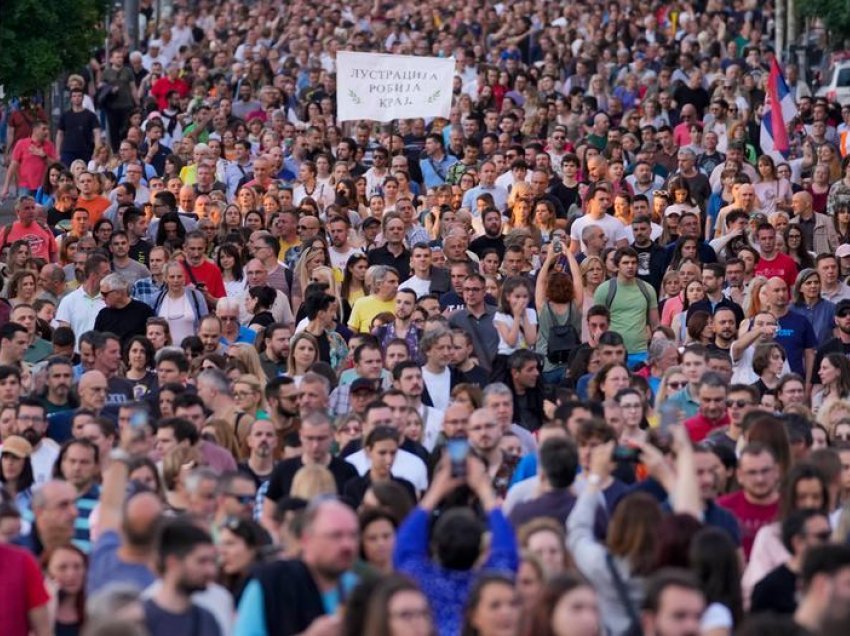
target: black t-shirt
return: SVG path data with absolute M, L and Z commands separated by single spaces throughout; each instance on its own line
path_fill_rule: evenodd
M 64 213 L 54 207 L 50 207 L 47 212 L 47 220 L 49 228 L 57 228 L 58 224 L 63 223 L 58 229 L 70 229 L 70 223 L 73 212 Z
M 469 243 L 469 250 L 476 254 L 481 259 L 485 250 L 490 249 L 494 249 L 497 251 L 500 262 L 504 257 L 505 249 L 504 236 L 492 237 L 483 234 Z
M 110 332 L 119 336 L 123 347 L 129 339 L 135 335 L 144 335 L 146 331 L 146 323 L 149 318 L 155 315 L 150 306 L 140 301 L 132 300 L 127 306 L 121 309 L 106 307 L 99 312 L 95 321 L 94 330 L 101 332 Z
M 58 123 L 58 129 L 64 132 L 64 138 L 62 144 L 61 152 L 84 156 L 91 158 L 94 148 L 94 142 L 93 131 L 101 126 L 95 114 L 84 108 L 81 112 L 67 111 L 61 114 Z
M 147 267 L 149 264 L 149 254 L 152 248 L 152 247 L 148 242 L 141 238 L 137 243 L 129 246 L 129 258 Z
M 817 350 L 813 369 L 814 369 L 812 381 L 813 384 L 821 384 L 819 373 L 820 364 L 825 356 L 831 353 L 841 353 L 850 358 L 850 343 L 843 343 L 838 337 L 833 337 L 822 345 Z
M 796 595 L 797 587 L 797 576 L 788 568 L 786 564 L 782 564 L 770 572 L 756 584 L 753 590 L 751 602 L 751 613 L 766 612 L 772 612 L 786 615 L 794 613 L 797 607 Z
M 301 458 L 297 457 L 283 461 L 277 465 L 272 473 L 266 497 L 276 502 L 283 497 L 288 496 L 291 489 L 292 481 L 298 470 L 304 466 Z M 334 477 L 338 493 L 342 492 L 346 482 L 358 476 L 357 470 L 348 461 L 333 457 L 327 467 Z
M 177 635 L 184 636 L 221 636 L 221 630 L 213 614 L 198 605 L 192 604 L 186 612 L 179 614 L 174 614 L 163 609 L 151 599 L 144 601 L 145 626 L 151 636 L 173 636 Z

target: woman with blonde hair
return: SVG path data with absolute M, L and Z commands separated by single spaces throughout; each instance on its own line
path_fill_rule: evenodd
M 258 377 L 252 374 L 246 374 L 239 377 L 233 384 L 233 392 L 234 400 L 238 408 L 247 413 L 256 419 L 268 419 L 268 414 L 269 408 L 264 396 L 263 385 Z
M 206 422 L 201 430 L 201 438 L 205 440 L 213 443 L 227 451 L 235 458 L 241 458 L 245 455 L 241 451 L 231 426 L 226 420 L 220 419 L 211 419 Z
M 268 382 L 268 378 L 262 366 L 257 350 L 252 344 L 244 343 L 234 343 L 229 346 L 227 353 L 233 359 L 244 365 L 248 372 L 254 376 L 262 383 Z
M 294 270 L 294 274 L 297 278 L 301 286 L 302 290 L 306 288 L 310 281 L 311 273 L 316 268 L 330 266 L 330 257 L 327 249 L 323 244 L 320 248 L 315 238 L 312 244 L 303 249 L 299 256 Z
M 163 458 L 162 463 L 163 484 L 166 490 L 166 501 L 169 509 L 173 512 L 178 513 L 186 511 L 188 504 L 188 495 L 184 478 L 193 470 L 201 465 L 202 458 L 200 453 L 196 448 L 179 446 L 167 452 Z
M 655 405 L 655 410 L 658 411 L 663 404 L 671 396 L 687 386 L 688 382 L 682 367 L 675 365 L 668 368 L 663 375 L 656 394 Z
M 298 498 L 309 501 L 316 497 L 324 495 L 333 495 L 337 494 L 337 486 L 333 475 L 327 467 L 316 464 L 302 466 L 294 475 L 290 492 L 290 497 Z
M 589 256 L 583 260 L 579 266 L 581 274 L 583 290 L 582 316 L 586 315 L 589 310 L 594 304 L 593 297 L 596 290 L 606 279 L 605 265 L 601 258 L 597 256 Z M 589 335 L 588 328 L 586 320 L 582 320 L 582 341 L 587 342 Z
M 850 418 L 850 401 L 842 399 L 837 399 L 831 401 L 818 410 L 816 417 L 817 423 L 822 425 L 827 431 L 830 439 L 833 438 L 836 425 L 841 421 Z

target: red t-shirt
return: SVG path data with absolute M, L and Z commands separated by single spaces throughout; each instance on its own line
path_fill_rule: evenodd
M 37 190 L 42 184 L 49 161 L 58 159 L 54 145 L 48 140 L 40 145 L 35 143 L 31 137 L 19 141 L 13 148 L 12 159 L 18 163 L 18 186 L 32 190 Z M 31 149 L 39 149 L 44 152 L 45 156 L 34 155 Z
M 195 284 L 195 281 L 204 283 L 208 292 L 217 299 L 226 296 L 226 292 L 221 272 L 213 262 L 209 260 L 205 260 L 200 266 L 192 267 L 184 260 L 184 267 L 186 270 L 187 283 Z
M 768 505 L 760 505 L 749 502 L 742 491 L 737 492 L 718 498 L 717 503 L 731 512 L 737 518 L 741 531 L 742 545 L 746 559 L 749 559 L 755 537 L 760 528 L 775 521 L 778 511 L 779 504 L 778 499 L 773 503 Z
M 24 549 L 6 544 L 0 544 L 0 600 L 0 631 L 6 636 L 29 636 L 28 612 L 44 605 L 48 602 L 49 596 L 46 590 L 41 572 L 34 557 Z
M 3 229 L 4 234 L 0 248 L 7 246 L 18 240 L 26 240 L 29 244 L 33 257 L 40 258 L 50 262 L 56 261 L 55 257 L 58 253 L 56 242 L 53 234 L 35 222 L 26 228 L 20 222 L 15 220 L 7 234 Z
M 780 252 L 771 260 L 767 260 L 763 257 L 759 260 L 754 269 L 754 273 L 769 278 L 778 276 L 785 281 L 790 291 L 795 285 L 798 269 L 796 262 L 789 256 Z
M 728 414 L 724 414 L 724 416 L 717 420 L 709 420 L 700 413 L 685 421 L 684 425 L 692 442 L 697 443 L 706 438 L 710 433 L 719 428 L 723 428 L 729 425 L 730 421 Z

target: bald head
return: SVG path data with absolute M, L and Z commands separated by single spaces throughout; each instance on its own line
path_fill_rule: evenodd
M 813 201 L 812 195 L 806 191 L 802 191 L 792 195 L 792 208 L 795 214 L 808 217 L 811 211 L 812 211 Z
M 788 296 L 788 286 L 782 278 L 778 277 L 771 277 L 765 286 L 767 297 L 767 303 L 771 312 L 775 314 L 777 310 L 783 310 L 787 306 L 789 301 Z
M 253 258 L 247 262 L 244 271 L 249 287 L 262 286 L 266 284 L 267 280 L 267 271 L 260 260 L 255 258 Z
M 453 438 L 465 435 L 466 424 L 472 412 L 471 406 L 465 403 L 452 402 L 445 411 L 442 428 L 444 433 L 447 438 Z
M 158 523 L 163 511 L 162 502 L 156 494 L 149 492 L 143 492 L 134 496 L 126 503 L 122 525 L 123 536 L 128 545 L 140 550 L 149 550 L 154 547 L 158 529 Z
M 358 553 L 359 535 L 357 515 L 350 507 L 336 500 L 327 500 L 309 507 L 305 515 L 305 524 L 302 537 L 303 560 L 313 569 L 329 579 L 336 579 L 352 567 Z
M 83 374 L 80 379 L 78 391 L 80 396 L 81 407 L 91 409 L 99 412 L 105 405 L 107 394 L 107 377 L 101 372 L 94 369 Z

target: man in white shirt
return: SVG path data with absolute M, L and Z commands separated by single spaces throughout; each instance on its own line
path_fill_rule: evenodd
M 48 424 L 43 404 L 33 398 L 21 398 L 16 410 L 16 422 L 15 426 L 16 434 L 27 440 L 33 448 L 30 456 L 34 480 L 34 486 L 40 486 L 49 480 L 55 463 L 59 455 L 59 445 L 53 440 L 46 437 L 47 428 Z
M 612 216 L 607 214 L 607 210 L 610 206 L 612 199 L 610 188 L 607 183 L 601 182 L 591 186 L 587 194 L 588 203 L 586 213 L 572 224 L 570 232 L 570 249 L 574 255 L 587 249 L 582 240 L 582 232 L 587 225 L 594 225 L 600 227 L 606 233 L 606 246 L 619 248 L 628 246 L 628 238 L 625 226 L 621 221 Z
M 428 399 L 423 394 L 423 402 L 430 405 L 439 410 L 445 411 L 450 402 L 450 395 L 452 387 L 457 379 L 453 377 L 452 370 L 449 366 L 453 344 L 451 333 L 448 329 L 440 327 L 431 330 L 425 333 L 420 342 L 420 350 L 426 361 L 422 368 L 422 375 Z
M 95 253 L 90 255 L 86 262 L 84 271 L 85 279 L 82 285 L 62 298 L 56 312 L 55 322 L 57 326 L 70 326 L 76 336 L 76 345 L 78 348 L 80 336 L 84 333 L 93 329 L 98 312 L 105 307 L 105 303 L 100 293 L 100 281 L 111 272 L 109 261 L 105 255 Z
M 424 462 L 414 454 L 399 448 L 391 470 L 392 476 L 409 481 L 418 492 L 423 492 L 428 488 L 427 468 Z M 363 440 L 378 426 L 385 426 L 396 428 L 391 410 L 384 402 L 376 401 L 369 404 L 366 408 L 363 429 Z M 360 476 L 364 476 L 371 466 L 364 448 L 345 458 L 348 462 L 354 466 Z
M 331 265 L 337 275 L 343 276 L 349 258 L 359 251 L 359 250 L 351 245 L 349 240 L 350 236 L 351 224 L 350 219 L 346 216 L 336 216 L 327 221 L 327 229 L 331 243 L 329 250 Z

